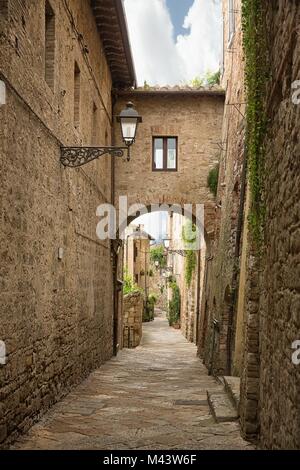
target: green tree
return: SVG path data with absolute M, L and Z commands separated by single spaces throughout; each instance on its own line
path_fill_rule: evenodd
M 159 267 L 162 268 L 166 267 L 166 261 L 167 263 L 166 257 L 164 254 L 164 248 L 161 246 L 157 246 L 159 247 L 152 248 L 150 252 L 150 259 L 151 263 L 155 264 L 155 262 L 158 262 L 159 263 Z

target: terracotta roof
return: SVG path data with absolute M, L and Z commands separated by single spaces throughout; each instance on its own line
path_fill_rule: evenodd
M 96 21 L 97 26 L 112 75 L 113 85 L 116 89 L 132 87 L 136 86 L 136 78 L 129 39 L 128 34 L 126 17 L 122 0 L 91 0 L 91 5 Z
M 164 95 L 181 94 L 202 95 L 221 96 L 225 96 L 225 92 L 223 88 L 218 85 L 197 87 L 183 86 L 177 85 L 175 86 L 154 86 L 140 87 L 133 90 L 122 90 L 118 95 L 126 95 L 130 94 L 141 95 Z

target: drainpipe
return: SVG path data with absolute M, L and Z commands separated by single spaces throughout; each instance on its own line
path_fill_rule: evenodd
M 113 297 L 112 301 L 113 311 L 113 355 L 116 356 L 118 351 L 118 347 L 119 337 L 118 339 L 119 331 L 118 324 L 119 320 L 118 315 L 119 308 L 119 304 L 117 296 L 119 296 L 118 281 L 118 254 L 115 245 L 111 239 L 111 251 L 112 265 L 113 287 Z M 115 199 L 115 161 L 113 156 L 111 156 L 111 203 L 114 207 Z M 111 138 L 112 145 L 115 145 L 114 126 L 114 121 L 112 118 Z M 112 117 L 114 116 L 114 109 L 116 102 L 116 97 L 114 93 L 112 96 Z
M 201 265 L 201 250 L 199 250 L 198 253 L 198 259 L 197 282 L 197 291 L 196 310 L 196 340 L 196 345 L 198 345 L 199 333 L 200 310 L 200 285 Z
M 229 313 L 228 329 L 227 334 L 227 375 L 231 375 L 232 349 L 232 337 L 234 322 L 235 306 L 236 308 L 238 290 L 237 289 L 237 285 L 239 273 L 238 265 L 239 261 L 240 253 L 240 245 L 242 233 L 244 218 L 244 210 L 246 190 L 247 164 L 247 148 L 245 143 L 244 145 L 244 153 L 243 166 L 241 178 L 241 188 L 239 208 L 237 230 L 235 250 L 234 256 L 235 258 L 235 263 L 233 277 L 232 282 L 233 290 L 232 301 Z

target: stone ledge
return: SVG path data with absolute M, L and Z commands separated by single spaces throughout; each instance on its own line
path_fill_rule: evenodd
M 238 415 L 226 393 L 224 392 L 210 393 L 212 392 L 207 391 L 208 403 L 212 414 L 216 422 L 229 422 L 238 420 Z
M 224 387 L 226 392 L 234 407 L 237 411 L 239 410 L 240 396 L 240 378 L 238 377 L 228 376 L 224 376 Z

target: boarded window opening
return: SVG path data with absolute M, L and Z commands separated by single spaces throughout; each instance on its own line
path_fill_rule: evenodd
M 75 128 L 79 128 L 80 124 L 80 70 L 78 65 L 75 61 L 74 72 L 74 126 Z
M 7 19 L 8 11 L 8 0 L 0 0 L 0 20 L 3 19 Z
M 54 89 L 55 61 L 55 15 L 50 3 L 46 0 L 45 7 L 45 79 L 47 84 L 52 90 Z

